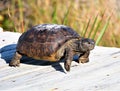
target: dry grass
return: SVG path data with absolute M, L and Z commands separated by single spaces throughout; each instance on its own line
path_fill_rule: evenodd
M 7 0 L 6 4 L 3 7 L 5 8 L 1 9 L 0 10 L 0 26 L 2 26 L 5 30 L 10 31 L 24 32 L 25 31 L 31 27 L 37 24 L 48 23 L 52 23 L 63 24 L 67 25 L 71 27 L 75 30 L 81 35 L 83 36 L 84 33 L 86 28 L 87 28 L 87 32 L 86 32 L 84 37 L 88 37 L 93 38 L 93 36 L 96 30 L 97 30 L 97 32 L 94 37 L 95 40 L 97 40 L 106 24 L 108 22 L 108 18 L 111 17 L 108 27 L 107 27 L 102 39 L 98 45 L 107 46 L 113 46 L 120 47 L 120 40 L 119 36 L 120 26 L 119 27 L 120 22 L 119 11 L 118 11 L 120 8 L 118 2 L 120 1 L 116 0 Z M 95 22 L 95 18 L 97 15 L 97 19 Z M 97 27 L 98 25 L 98 29 Z

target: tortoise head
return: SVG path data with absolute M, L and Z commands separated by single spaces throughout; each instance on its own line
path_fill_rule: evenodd
M 95 43 L 95 41 L 91 39 L 87 38 L 81 38 L 79 41 L 79 42 L 78 46 L 81 51 L 89 51 L 93 49 L 94 49 Z

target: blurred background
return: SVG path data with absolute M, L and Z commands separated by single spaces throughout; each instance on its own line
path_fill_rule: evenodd
M 63 24 L 71 27 L 82 36 L 94 39 L 96 41 L 96 45 L 105 46 L 116 47 L 120 47 L 120 34 L 119 36 L 120 30 L 120 0 L 0 0 L 0 27 L 3 28 L 4 31 L 19 32 L 24 33 L 22 32 L 26 31 L 33 26 L 40 24 L 47 23 L 52 23 Z

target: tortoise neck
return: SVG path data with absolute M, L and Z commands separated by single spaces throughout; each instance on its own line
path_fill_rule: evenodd
M 66 47 L 69 47 L 72 51 L 76 52 L 80 52 L 78 39 L 74 39 L 70 40 L 67 44 L 68 46 Z
M 86 52 L 86 49 L 85 51 L 83 47 L 80 39 L 79 39 L 77 40 L 73 43 L 74 45 L 75 52 Z
M 72 51 L 77 52 L 86 52 L 86 50 L 84 50 L 83 46 L 80 44 L 82 44 L 80 39 L 73 39 L 69 41 L 68 40 L 66 48 L 70 48 Z

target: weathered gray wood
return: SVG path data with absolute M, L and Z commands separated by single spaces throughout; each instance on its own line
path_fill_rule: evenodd
M 20 67 L 9 67 L 8 64 L 10 61 L 15 51 L 16 44 L 18 39 L 20 35 L 19 33 L 4 32 L 2 33 L 1 31 L 0 36 L 0 91 L 3 90 L 7 90 L 12 91 L 10 90 L 17 91 L 19 90 L 24 91 L 120 91 L 120 50 L 119 48 L 99 47 L 97 45 L 93 51 L 91 51 L 90 58 L 90 62 L 85 64 L 77 64 L 77 63 L 73 61 L 72 64 L 71 71 L 67 73 L 67 72 L 64 71 L 63 66 L 63 62 L 57 63 L 51 63 L 42 61 L 36 61 L 32 59 L 24 58 L 23 57 L 23 62 L 22 62 Z

